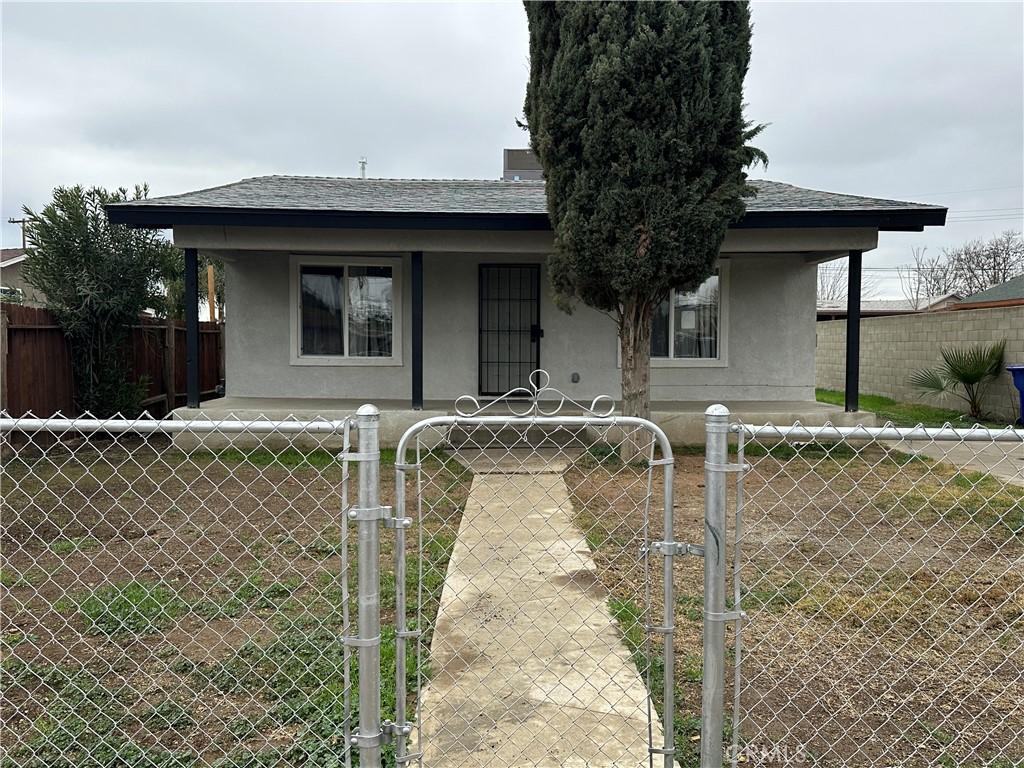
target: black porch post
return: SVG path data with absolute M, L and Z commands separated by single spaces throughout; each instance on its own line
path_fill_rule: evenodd
M 412 303 L 412 409 L 417 410 L 422 410 L 424 402 L 423 391 L 423 253 L 418 251 L 411 254 L 412 289 L 411 305 Z
M 198 256 L 196 248 L 184 248 L 185 260 L 184 293 L 186 332 L 186 365 L 187 407 L 198 408 L 200 404 L 199 359 L 199 318 L 198 295 Z
M 859 410 L 859 378 L 860 344 L 861 286 L 862 264 L 862 251 L 849 251 L 846 344 L 845 391 L 845 412 L 854 412 Z

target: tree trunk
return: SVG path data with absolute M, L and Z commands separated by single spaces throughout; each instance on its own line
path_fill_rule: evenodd
M 644 297 L 633 297 L 622 303 L 621 309 L 619 335 L 620 339 L 621 364 L 622 406 L 623 415 L 650 418 L 650 357 L 651 327 L 654 303 L 651 299 Z

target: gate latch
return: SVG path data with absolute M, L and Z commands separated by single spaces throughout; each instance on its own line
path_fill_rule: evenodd
M 413 521 L 408 517 L 397 517 L 392 514 L 393 510 L 391 506 L 363 507 L 351 507 L 347 513 L 348 519 L 356 522 L 365 521 L 380 521 L 383 526 L 389 528 L 411 528 Z
M 381 729 L 378 733 L 363 735 L 357 731 L 350 736 L 349 744 L 354 747 L 376 747 L 393 743 L 397 737 L 408 737 L 413 732 L 413 725 L 409 723 L 399 724 L 385 719 L 381 724 Z
M 704 557 L 704 546 L 682 542 L 666 541 L 655 541 L 651 543 L 650 552 L 664 556 L 680 556 L 691 555 L 700 557 Z

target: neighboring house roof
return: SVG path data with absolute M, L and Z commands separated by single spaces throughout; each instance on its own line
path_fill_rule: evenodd
M 907 299 L 890 299 L 862 300 L 861 305 L 861 316 L 872 316 L 902 314 L 925 312 L 946 307 L 961 299 L 955 292 L 941 295 L 923 298 L 916 303 Z M 839 314 L 846 315 L 847 307 L 845 300 L 838 302 L 818 302 L 817 307 L 817 314 L 826 316 Z
M 8 248 L 6 249 L 0 249 L 0 268 L 7 266 L 13 266 L 24 261 L 28 255 L 28 251 L 23 248 Z
M 954 308 L 959 309 L 973 309 L 986 307 L 1013 306 L 1019 304 L 1024 304 L 1024 274 L 1007 281 L 965 298 Z
M 170 196 L 107 205 L 111 221 L 135 226 L 164 228 L 177 225 L 308 226 L 354 227 L 549 229 L 544 181 L 373 179 L 339 177 L 267 176 L 246 179 L 218 187 Z M 766 180 L 752 180 L 757 196 L 747 200 L 747 213 L 736 227 L 808 227 L 867 226 L 887 230 L 921 230 L 924 226 L 945 224 L 946 207 L 818 191 Z

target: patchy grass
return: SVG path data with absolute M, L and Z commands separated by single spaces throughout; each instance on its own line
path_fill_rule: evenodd
M 62 538 L 49 542 L 49 550 L 53 553 L 60 556 L 66 556 L 78 551 L 83 551 L 94 550 L 100 546 L 100 542 L 95 538 L 91 536 L 85 536 L 74 538 Z
M 95 590 L 80 602 L 79 609 L 84 618 L 86 633 L 111 636 L 126 634 L 142 634 L 160 631 L 170 625 L 173 620 L 187 610 L 187 606 L 173 590 L 159 584 L 135 581 L 122 584 L 104 586 Z
M 16 662 L 6 664 L 0 676 L 5 689 L 11 686 L 39 691 L 48 702 L 42 714 L 33 720 L 17 743 L 8 743 L 4 766 L 25 765 L 53 768 L 75 768 L 79 766 L 116 766 L 120 768 L 141 768 L 155 766 L 162 768 L 185 768 L 197 764 L 196 757 L 188 753 L 144 745 L 128 737 L 123 724 L 130 723 L 137 726 L 140 721 L 131 713 L 139 700 L 128 686 L 106 684 L 100 675 L 86 668 L 69 665 L 29 664 Z
M 179 703 L 171 699 L 164 700 L 146 709 L 140 717 L 141 723 L 151 730 L 166 730 L 170 729 L 184 733 L 194 730 L 197 726 L 197 721 L 191 712 Z
M 11 631 L 0 634 L 0 645 L 12 650 L 23 643 L 37 643 L 40 639 L 38 635 L 30 634 L 20 631 Z
M 932 406 L 924 403 L 898 401 L 883 396 L 867 394 L 859 394 L 859 406 L 861 410 L 874 412 L 881 422 L 891 422 L 898 427 L 912 427 L 920 424 L 926 427 L 940 427 L 947 423 L 963 428 L 973 426 L 976 421 L 957 410 Z M 816 389 L 816 398 L 818 402 L 841 406 L 845 404 L 845 394 L 840 391 L 824 389 Z M 982 421 L 983 425 L 998 428 L 1007 427 L 1005 423 Z
M 872 500 L 875 508 L 888 515 L 927 521 L 944 520 L 954 523 L 968 521 L 986 535 L 998 537 L 1024 537 L 1024 488 L 1010 484 L 1005 484 L 986 473 L 959 471 L 945 464 L 936 467 L 926 476 L 895 489 L 882 489 Z
M 5 592 L 0 617 L 4 665 L 0 695 L 3 768 L 68 768 L 81 765 L 129 768 L 300 766 L 334 766 L 343 752 L 344 687 L 340 577 L 340 468 L 335 449 L 245 449 L 181 452 L 164 439 L 95 438 L 71 445 L 18 453 L 0 463 L 5 538 L 0 573 Z M 416 528 L 409 534 L 407 584 L 411 615 L 423 572 L 423 621 L 432 623 L 471 475 L 443 453 L 424 454 L 423 503 L 443 512 L 445 523 L 425 518 L 422 553 Z M 382 603 L 386 627 L 394 614 L 394 532 L 385 529 L 381 535 Z M 394 637 L 386 633 L 381 647 L 385 706 L 394 709 Z M 382 451 L 381 504 L 394 504 L 394 452 Z M 350 616 L 355 619 L 355 534 L 350 527 Z M 410 652 L 410 689 L 418 671 Z M 354 501 L 358 465 L 353 464 L 351 493 Z M 425 626 L 424 649 L 430 648 L 430 626 Z
M 1024 678 L 1024 575 L 1017 566 L 1024 554 L 1021 526 L 1024 491 L 994 478 L 868 446 L 856 452 L 847 447 L 794 445 L 746 453 L 753 468 L 745 479 L 744 550 L 741 609 L 745 610 L 741 745 L 760 764 L 759 750 L 785 747 L 815 765 L 854 761 L 865 765 L 1024 765 L 1024 735 L 1011 724 L 1019 720 Z M 625 642 L 639 669 L 657 671 L 636 617 L 643 616 L 637 601 L 649 572 L 636 566 L 635 552 L 643 542 L 645 489 L 623 469 L 597 466 L 584 473 L 571 469 L 567 474 L 579 528 L 584 531 Z M 699 731 L 703 604 L 698 590 L 704 565 L 700 558 L 675 557 L 677 742 L 679 766 L 694 765 Z M 675 479 L 676 517 L 674 541 L 702 541 L 702 451 L 677 453 Z M 735 663 L 732 623 L 726 626 L 727 667 Z M 653 589 L 650 612 L 660 616 L 660 589 Z M 726 674 L 726 700 L 731 702 L 732 670 Z M 658 687 L 652 676 L 652 697 L 660 708 Z M 659 539 L 664 534 L 656 527 L 648 538 Z M 653 499 L 662 492 L 655 481 Z

